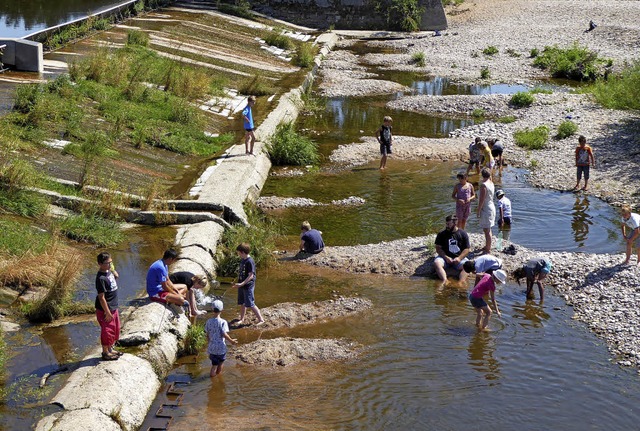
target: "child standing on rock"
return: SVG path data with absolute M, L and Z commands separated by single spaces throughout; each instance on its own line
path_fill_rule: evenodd
M 476 197 L 473 185 L 467 181 L 467 174 L 463 173 L 457 174 L 458 184 L 455 185 L 453 190 L 452 197 L 456 202 L 456 214 L 458 221 L 458 227 L 463 230 L 465 229 L 466 223 L 470 215 L 471 207 L 471 201 Z
M 243 325 L 247 307 L 251 309 L 258 319 L 257 325 L 261 325 L 265 323 L 260 311 L 255 303 L 254 294 L 256 275 L 256 263 L 250 255 L 250 245 L 246 243 L 241 243 L 236 249 L 237 253 L 241 260 L 239 268 L 238 282 L 231 286 L 238 289 L 238 304 L 241 308 L 239 320 L 235 323 L 239 325 Z
M 583 191 L 588 191 L 589 169 L 590 165 L 595 167 L 595 160 L 592 149 L 589 145 L 587 145 L 586 137 L 581 135 L 578 140 L 579 144 L 575 151 L 575 155 L 577 171 L 577 181 L 573 190 L 578 190 L 583 173 L 585 179 Z
M 96 317 L 101 329 L 101 333 L 100 337 L 102 349 L 102 359 L 108 361 L 117 360 L 122 354 L 113 348 L 119 338 L 120 332 L 120 320 L 118 310 L 118 296 L 117 291 L 118 287 L 116 281 L 119 276 L 113 264 L 113 261 L 109 253 L 103 252 L 97 256 L 97 261 L 99 268 L 96 277 L 95 285 L 98 294 L 95 301 Z
M 237 339 L 233 339 L 228 335 L 229 329 L 227 321 L 219 316 L 223 310 L 223 303 L 219 300 L 215 300 L 212 304 L 213 317 L 208 320 L 205 325 L 205 330 L 207 337 L 208 347 L 207 351 L 212 364 L 210 371 L 210 377 L 214 377 L 221 374 L 227 351 L 225 340 L 237 345 Z
M 485 330 L 488 325 L 490 317 L 492 313 L 491 309 L 484 299 L 484 297 L 488 292 L 498 316 L 501 316 L 495 296 L 495 288 L 496 290 L 495 280 L 502 284 L 506 283 L 507 275 L 503 270 L 497 270 L 490 274 L 484 274 L 480 280 L 476 284 L 469 296 L 470 303 L 475 309 L 477 314 L 476 321 L 476 326 L 481 330 Z
M 392 131 L 391 133 L 392 125 L 392 117 L 386 115 L 383 119 L 383 123 L 376 133 L 376 137 L 380 145 L 380 152 L 381 156 L 380 166 L 379 170 L 384 170 L 386 167 L 387 156 L 392 153 Z
M 248 97 L 247 105 L 242 112 L 243 118 L 243 124 L 245 132 L 245 153 L 248 155 L 253 155 L 254 144 L 256 140 L 254 132 L 255 128 L 254 123 L 252 109 L 256 102 L 256 97 L 252 95 Z

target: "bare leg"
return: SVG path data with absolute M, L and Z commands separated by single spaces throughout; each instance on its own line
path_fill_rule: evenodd
M 245 153 L 248 154 L 249 154 L 249 142 L 251 138 L 250 132 L 245 132 L 245 140 L 244 138 L 245 144 Z
M 386 166 L 387 156 L 385 155 L 384 154 L 381 158 L 380 164 L 380 168 L 378 169 L 384 170 Z
M 240 311 L 240 315 L 239 320 L 237 323 L 242 324 L 244 321 L 245 316 L 246 312 L 246 307 L 245 305 L 241 305 Z
M 466 281 L 468 274 L 464 269 L 460 271 L 459 277 L 459 281 L 463 282 Z
M 256 140 L 254 132 L 252 132 L 254 131 L 250 132 L 250 146 L 249 153 L 252 154 L 253 154 L 254 144 Z
M 539 281 L 536 283 L 538 284 L 538 288 L 540 297 L 540 302 L 542 302 L 544 298 L 544 285 Z
M 627 241 L 626 252 L 626 258 L 623 264 L 628 264 L 630 261 L 632 246 L 631 242 Z M 640 259 L 640 256 L 639 257 Z
M 482 319 L 482 309 L 480 308 L 476 308 L 476 314 L 477 312 L 476 321 L 476 327 L 478 327 L 478 329 L 482 329 L 481 328 L 480 324 Z
M 483 249 L 485 253 L 490 253 L 491 249 L 492 241 L 491 229 L 489 228 L 483 228 L 484 233 L 485 237 L 485 246 Z
M 258 324 L 264 323 L 265 322 L 261 313 L 257 305 L 253 305 L 255 306 L 251 307 L 252 310 L 258 319 Z
M 482 323 L 481 329 L 484 330 L 488 325 L 490 317 L 492 313 L 491 310 L 488 305 L 484 307 L 483 306 L 482 310 L 484 313 L 484 317 Z
M 438 260 L 434 262 L 434 264 L 436 273 L 440 279 L 440 280 L 445 281 L 447 281 L 447 277 L 446 272 L 444 269 L 443 263 L 439 260 Z
M 466 226 L 466 223 L 467 219 L 459 219 L 457 225 L 459 229 L 464 230 Z

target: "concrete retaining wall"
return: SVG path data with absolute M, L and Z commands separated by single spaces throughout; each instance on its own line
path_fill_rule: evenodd
M 44 71 L 43 56 L 43 48 L 41 43 L 35 42 L 29 40 L 15 39 L 0 39 L 0 45 L 6 45 L 0 56 L 0 62 L 6 65 L 21 71 L 36 72 L 41 73 Z

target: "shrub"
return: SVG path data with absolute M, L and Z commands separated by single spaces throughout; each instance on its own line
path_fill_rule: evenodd
M 539 126 L 533 129 L 528 128 L 514 132 L 514 140 L 517 145 L 524 148 L 534 150 L 544 148 L 548 139 L 549 128 L 546 126 Z
M 295 48 L 295 44 L 293 43 L 292 39 L 285 35 L 280 31 L 274 30 L 267 35 L 264 39 L 267 44 L 286 50 L 292 50 Z
M 558 127 L 556 137 L 558 139 L 564 139 L 569 137 L 575 134 L 578 130 L 578 125 L 573 122 L 568 120 L 561 123 Z
M 412 32 L 420 30 L 420 24 L 425 8 L 420 6 L 418 0 L 391 0 L 391 4 L 387 10 L 387 24 L 390 29 L 395 30 L 407 31 Z
M 319 162 L 319 155 L 316 143 L 309 138 L 297 133 L 293 124 L 290 122 L 278 125 L 275 132 L 267 146 L 267 150 L 274 165 L 304 165 L 315 164 Z
M 480 78 L 483 79 L 489 79 L 491 76 L 489 68 L 485 66 L 483 66 L 480 71 Z
M 509 102 L 510 105 L 518 108 L 527 107 L 531 106 L 535 101 L 534 96 L 528 92 L 516 92 L 511 98 Z
M 624 69 L 618 74 L 610 75 L 607 80 L 600 80 L 593 85 L 588 87 L 584 91 L 593 93 L 597 101 L 605 107 L 611 109 L 636 110 L 640 110 L 640 61 Z
M 506 124 L 512 123 L 516 121 L 516 117 L 514 116 L 504 116 L 497 119 L 497 122 L 501 123 Z
M 251 20 L 255 20 L 255 16 L 251 13 L 249 1 L 243 0 L 239 0 L 234 4 L 230 4 L 219 2 L 217 3 L 217 7 L 220 12 L 240 17 Z
M 45 214 L 48 206 L 48 202 L 45 197 L 37 193 L 21 190 L 14 192 L 8 192 L 4 190 L 0 190 L 0 208 L 17 215 L 28 217 L 37 217 Z
M 194 323 L 188 328 L 183 341 L 183 348 L 181 353 L 184 355 L 196 355 L 203 349 L 207 342 L 207 335 L 206 337 L 205 327 L 203 323 Z
M 149 40 L 150 40 L 149 36 L 146 32 L 139 30 L 132 29 L 127 32 L 127 38 L 126 45 L 135 45 L 147 47 L 149 44 Z
M 33 217 L 45 214 L 48 203 L 45 197 L 37 193 L 25 190 L 25 188 L 37 186 L 43 177 L 32 165 L 25 161 L 17 159 L 0 166 L 0 207 L 7 211 L 23 216 Z
M 264 267 L 276 262 L 273 252 L 276 248 L 275 242 L 280 233 L 280 228 L 276 221 L 258 213 L 254 207 L 245 208 L 250 226 L 239 224 L 234 224 L 231 228 L 224 231 L 222 241 L 222 246 L 218 248 L 218 252 L 217 257 L 218 265 L 217 269 L 220 274 L 226 276 L 237 276 L 240 260 L 236 252 L 236 247 L 241 243 L 247 242 L 251 247 L 251 256 L 255 259 L 256 265 Z
M 482 52 L 484 55 L 491 56 L 497 54 L 499 51 L 497 47 L 493 46 L 489 46 L 485 48 L 484 48 Z
M 594 81 L 599 77 L 604 75 L 604 68 L 600 66 L 605 64 L 607 60 L 599 59 L 596 52 L 590 51 L 588 48 L 579 46 L 576 41 L 571 47 L 563 49 L 556 46 L 546 46 L 541 55 L 536 56 L 533 65 L 549 71 L 553 77 L 565 78 L 582 81 Z
M 473 110 L 472 115 L 475 118 L 484 118 L 485 114 L 486 114 L 484 109 L 478 108 L 477 108 Z
M 412 54 L 411 61 L 414 64 L 418 67 L 424 67 L 425 65 L 425 61 L 426 57 L 425 52 L 421 51 Z
M 519 53 L 515 50 L 511 48 L 510 48 L 506 50 L 507 54 L 512 57 L 517 58 L 521 57 L 521 54 Z
M 26 114 L 31 112 L 41 98 L 43 91 L 41 84 L 27 84 L 25 85 L 19 85 L 16 89 L 13 110 Z
M 308 43 L 301 43 L 296 49 L 296 51 L 292 58 L 293 64 L 299 67 L 308 68 L 312 66 L 313 64 L 317 49 L 312 44 Z

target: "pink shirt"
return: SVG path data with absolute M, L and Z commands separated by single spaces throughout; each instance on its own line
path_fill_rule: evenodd
M 486 273 L 482 278 L 477 284 L 472 291 L 471 294 L 474 298 L 482 298 L 486 294 L 491 291 L 495 291 L 496 286 L 491 275 Z

